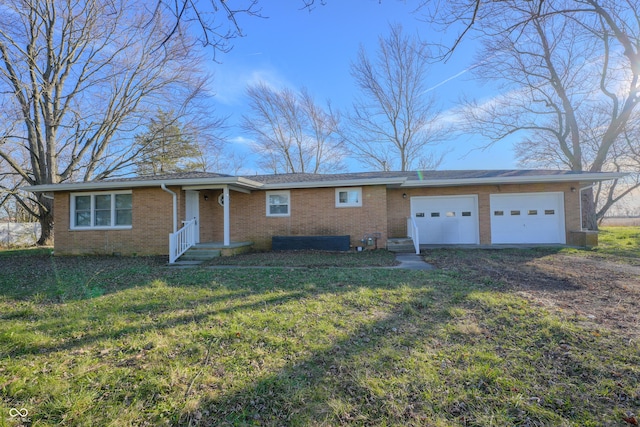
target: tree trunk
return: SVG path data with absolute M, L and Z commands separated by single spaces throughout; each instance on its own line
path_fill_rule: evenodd
M 592 187 L 581 192 L 582 214 L 582 228 L 588 230 L 598 230 L 598 227 L 596 211 L 596 203 L 594 199 L 594 193 Z
M 41 227 L 41 234 L 37 244 L 39 246 L 52 246 L 54 237 L 53 232 L 54 217 L 53 214 L 53 200 L 44 196 L 44 194 L 39 194 L 38 197 L 40 205 L 39 210 L 40 211 L 39 220 Z

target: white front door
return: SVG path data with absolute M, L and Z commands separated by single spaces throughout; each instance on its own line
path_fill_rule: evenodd
M 419 232 L 420 244 L 479 244 L 478 202 L 476 195 L 463 195 L 459 196 L 445 196 L 411 197 L 411 215 L 415 219 Z
M 564 196 L 562 192 L 546 192 L 542 193 L 494 194 L 490 195 L 491 215 L 491 239 L 493 244 L 566 244 L 564 209 Z
M 185 191 L 185 220 L 195 219 L 196 232 L 195 233 L 195 242 L 198 243 L 200 242 L 199 215 L 199 191 Z

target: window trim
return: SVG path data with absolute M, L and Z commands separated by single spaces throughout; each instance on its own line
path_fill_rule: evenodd
M 265 199 L 266 205 L 266 217 L 289 217 L 291 214 L 291 194 L 290 190 L 280 190 L 276 191 L 267 191 Z M 270 213 L 270 208 L 271 206 L 269 202 L 269 197 L 273 195 L 286 195 L 287 199 L 287 214 L 278 213 L 274 214 Z
M 335 208 L 339 208 L 362 207 L 362 196 L 363 194 L 362 187 L 343 187 L 339 188 L 335 188 Z M 347 202 L 345 203 L 340 203 L 340 192 L 352 192 L 355 191 L 358 193 L 358 201 L 354 203 Z
M 82 192 L 78 192 L 70 193 L 69 228 L 71 230 L 123 230 L 132 229 L 132 224 L 128 225 L 115 225 L 117 213 L 115 195 L 127 194 L 132 195 L 132 190 L 120 190 L 118 191 Z M 111 226 L 94 226 L 96 206 L 95 200 L 96 196 L 103 196 L 108 194 L 111 198 L 111 206 L 110 210 L 111 214 Z M 76 198 L 83 196 L 90 196 L 90 225 L 86 226 L 78 225 L 76 223 Z M 133 197 L 131 209 L 133 214 Z

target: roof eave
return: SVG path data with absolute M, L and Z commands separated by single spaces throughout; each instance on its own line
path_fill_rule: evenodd
M 148 187 L 170 186 L 193 187 L 198 186 L 211 188 L 225 186 L 231 186 L 251 190 L 271 190 L 338 187 L 346 187 L 383 185 L 407 188 L 412 187 L 437 187 L 471 185 L 490 185 L 577 182 L 598 182 L 623 178 L 629 174 L 612 172 L 597 173 L 568 174 L 558 175 L 516 176 L 478 178 L 411 180 L 406 177 L 327 180 L 317 180 L 306 182 L 263 183 L 243 177 L 228 177 L 154 180 L 110 181 L 104 181 L 37 185 L 22 188 L 23 190 L 33 192 L 90 191 L 109 190 Z
M 107 190 L 116 189 L 150 187 L 158 187 L 163 184 L 167 186 L 218 186 L 233 185 L 241 188 L 252 189 L 262 188 L 263 184 L 243 177 L 220 177 L 217 178 L 168 179 L 164 180 L 157 179 L 151 180 L 129 181 L 94 181 L 72 183 L 50 184 L 30 186 L 21 189 L 32 192 L 46 192 L 79 191 Z
M 420 181 L 416 180 L 408 180 L 401 185 L 401 187 L 440 187 L 451 186 L 474 185 L 493 185 L 516 184 L 551 183 L 574 182 L 596 182 L 605 181 L 623 178 L 629 174 L 624 173 L 586 173 L 582 174 L 551 175 L 533 176 L 518 176 L 478 178 L 427 180 Z

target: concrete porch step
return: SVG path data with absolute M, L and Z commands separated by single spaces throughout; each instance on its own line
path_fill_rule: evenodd
M 406 252 L 410 253 L 415 251 L 413 240 L 414 239 L 406 237 L 408 238 L 391 238 L 387 239 L 387 250 L 391 252 L 400 253 Z
M 192 247 L 179 258 L 179 261 L 198 261 L 202 262 L 210 260 L 217 257 L 221 256 L 221 251 L 217 250 L 199 247 L 197 246 Z

